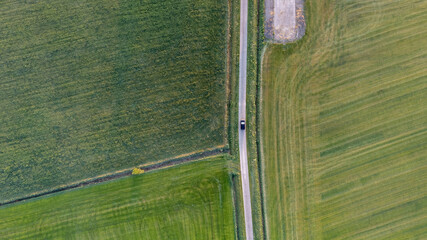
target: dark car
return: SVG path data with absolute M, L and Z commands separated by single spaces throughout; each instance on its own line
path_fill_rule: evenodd
M 241 120 L 240 123 L 240 128 L 241 130 L 245 130 L 245 120 Z

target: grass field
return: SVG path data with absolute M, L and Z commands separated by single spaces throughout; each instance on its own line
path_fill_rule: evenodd
M 0 208 L 0 238 L 5 239 L 198 239 L 235 239 L 231 185 L 225 157 L 217 157 L 198 162 L 186 164 L 171 168 L 125 178 L 120 180 L 84 188 L 21 204 Z
M 226 59 L 227 1 L 198 0 L 140 1 L 76 1 L 48 0 L 27 2 L 4 1 L 0 8 L 0 202 L 101 174 L 212 147 L 225 145 Z
M 306 2 L 307 33 L 303 40 L 285 47 L 273 45 L 268 47 L 263 61 L 262 114 L 263 173 L 267 222 L 267 234 L 270 239 L 427 239 L 426 143 L 427 139 L 427 48 L 427 2 L 414 0 L 404 1 L 383 0 L 377 1 L 314 1 Z

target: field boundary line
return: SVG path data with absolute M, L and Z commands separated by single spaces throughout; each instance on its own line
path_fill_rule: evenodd
M 232 45 L 231 47 L 232 41 L 232 23 L 233 25 L 232 18 L 232 0 L 227 0 L 227 12 L 226 35 L 226 48 L 225 75 L 226 73 L 225 80 L 225 96 L 226 100 L 225 103 L 224 126 L 224 144 L 231 145 L 230 140 L 229 133 L 229 129 L 231 122 L 231 107 L 232 95 L 231 91 L 232 85 Z
M 262 130 L 261 125 L 261 118 L 262 110 L 261 106 L 262 98 L 262 69 L 265 52 L 267 48 L 267 44 L 264 40 L 265 32 L 265 14 L 264 14 L 266 10 L 265 5 L 265 0 L 257 0 L 257 33 L 256 59 L 256 64 L 255 103 L 255 137 L 256 153 L 257 161 L 258 181 L 259 194 L 261 218 L 262 238 L 264 240 L 268 239 L 267 233 L 266 218 L 265 207 L 264 209 L 265 199 L 263 185 L 264 185 L 263 172 L 262 150 L 261 139 Z
M 32 199 L 57 193 L 68 190 L 74 189 L 108 181 L 121 178 L 132 175 L 132 171 L 134 168 L 138 168 L 147 172 L 151 171 L 158 170 L 177 165 L 193 161 L 201 160 L 201 159 L 226 153 L 229 153 L 229 149 L 222 146 L 217 146 L 219 147 L 206 149 L 202 151 L 194 152 L 187 154 L 180 155 L 175 157 L 152 163 L 149 163 L 130 168 L 125 169 L 114 172 L 101 175 L 91 178 L 86 179 L 66 185 L 62 185 L 56 188 L 49 190 L 41 192 L 37 192 L 17 199 L 10 200 L 0 203 L 0 207 Z
M 257 81 L 258 86 L 257 89 L 257 103 L 256 101 L 257 106 L 256 121 L 257 126 L 256 131 L 257 129 L 256 136 L 257 148 L 258 166 L 260 187 L 262 219 L 264 234 L 264 240 L 269 239 L 268 233 L 267 228 L 268 230 L 268 222 L 266 216 L 266 210 L 265 183 L 264 168 L 265 170 L 264 154 L 262 140 L 263 134 L 262 136 L 263 131 L 262 124 L 262 109 L 263 96 L 262 92 L 263 68 L 264 60 L 266 51 L 269 46 L 268 43 L 264 45 L 260 54 L 260 63 L 259 75 Z
M 241 240 L 240 235 L 240 218 L 241 210 L 239 204 L 240 196 L 238 192 L 239 185 L 239 181 L 238 176 L 239 175 L 233 174 L 230 175 L 230 179 L 232 186 L 232 191 L 233 205 L 233 209 L 235 224 L 235 239 L 237 240 Z

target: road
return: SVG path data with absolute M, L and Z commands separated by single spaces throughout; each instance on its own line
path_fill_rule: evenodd
M 247 29 L 248 7 L 248 0 L 241 0 L 240 13 L 240 48 L 239 71 L 239 121 L 246 118 L 246 88 L 247 66 Z M 243 196 L 244 210 L 245 224 L 246 240 L 253 240 L 253 228 L 251 202 L 250 192 L 249 177 L 248 166 L 247 153 L 246 132 L 245 130 L 241 130 L 239 125 L 239 141 L 240 161 L 240 165 L 242 184 Z

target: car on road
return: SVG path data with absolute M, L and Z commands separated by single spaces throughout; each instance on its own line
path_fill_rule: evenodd
M 245 120 L 241 120 L 240 123 L 240 128 L 241 130 L 245 130 Z

